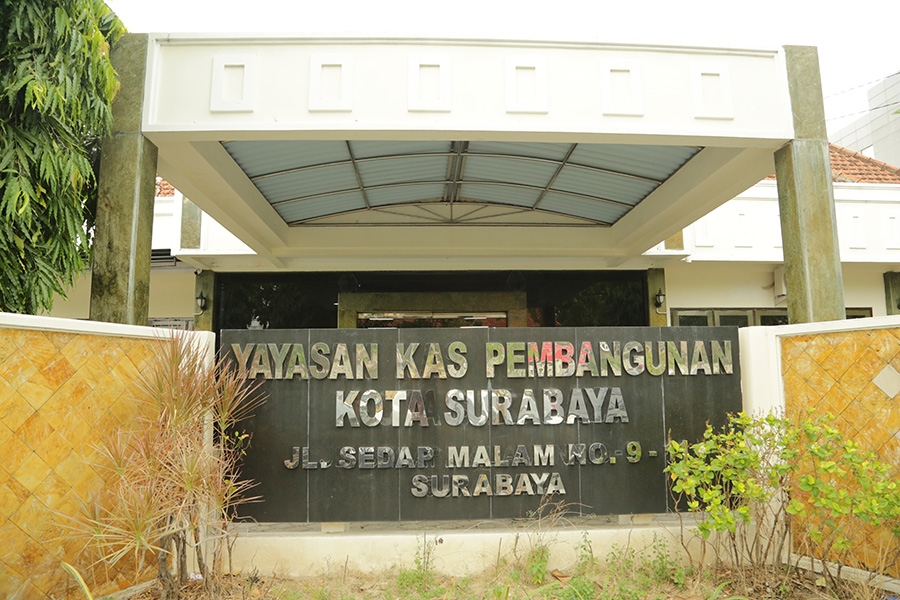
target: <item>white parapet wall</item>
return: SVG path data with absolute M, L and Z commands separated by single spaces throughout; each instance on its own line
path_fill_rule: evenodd
M 740 341 L 743 406 L 746 413 L 753 415 L 762 415 L 774 411 L 784 412 L 785 408 L 785 388 L 782 373 L 781 341 L 783 337 L 846 332 L 854 332 L 896 328 L 900 327 L 900 316 L 878 317 L 767 327 L 753 327 L 743 328 L 739 331 Z
M 455 576 L 473 575 L 506 565 L 525 565 L 530 549 L 545 544 L 550 550 L 548 569 L 569 570 L 576 562 L 581 548 L 587 540 L 594 556 L 600 561 L 616 549 L 633 548 L 637 553 L 650 552 L 653 547 L 665 547 L 678 560 L 685 558 L 680 546 L 682 531 L 687 535 L 694 558 L 700 557 L 699 541 L 684 530 L 673 515 L 628 515 L 620 517 L 589 517 L 566 520 L 564 525 L 548 526 L 540 520 L 499 520 L 488 523 L 451 521 L 446 522 L 284 525 L 278 524 L 240 525 L 236 527 L 237 538 L 233 551 L 233 566 L 245 572 L 274 573 L 283 576 L 309 576 L 339 572 L 345 569 L 362 573 L 381 573 L 393 569 L 410 569 L 426 555 L 435 572 Z

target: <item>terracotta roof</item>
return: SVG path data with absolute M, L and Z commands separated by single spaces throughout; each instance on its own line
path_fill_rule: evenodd
M 900 168 L 895 167 L 888 164 L 830 143 L 830 156 L 833 182 L 883 184 L 900 184 Z M 774 180 L 776 175 L 772 174 L 765 179 Z
M 156 178 L 156 184 L 155 197 L 170 197 L 174 196 L 175 189 L 170 183 L 158 176 Z

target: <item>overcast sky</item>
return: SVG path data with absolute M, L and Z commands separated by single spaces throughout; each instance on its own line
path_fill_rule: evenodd
M 861 0 L 853 2 L 830 0 L 620 0 L 612 3 L 605 0 L 458 0 L 447 2 L 419 0 L 107 0 L 131 32 L 273 32 L 306 35 L 348 34 L 496 38 L 668 44 L 747 48 L 789 45 L 817 45 L 819 51 L 829 133 L 859 117 L 839 117 L 867 109 L 865 92 L 871 83 L 900 70 L 900 0 Z

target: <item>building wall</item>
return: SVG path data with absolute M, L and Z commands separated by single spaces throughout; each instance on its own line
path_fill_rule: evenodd
M 784 301 L 776 303 L 774 286 L 776 269 L 781 265 L 770 263 L 730 262 L 680 262 L 666 267 L 667 304 L 671 309 L 700 308 L 787 308 Z M 872 316 L 882 316 L 886 314 L 883 276 L 884 266 L 875 264 L 846 264 L 842 265 L 844 283 L 845 303 L 847 307 L 872 309 Z
M 872 148 L 865 153 L 878 160 L 893 165 L 900 165 L 900 114 L 897 114 L 897 103 L 900 99 L 900 71 L 875 85 L 868 91 L 868 102 L 870 111 L 832 136 L 832 142 L 858 152 Z
M 133 422 L 140 412 L 134 378 L 149 365 L 158 332 L 145 328 L 81 322 L 0 313 L 0 456 L 4 457 L 0 466 L 0 596 L 26 600 L 52 598 L 79 598 L 81 593 L 60 566 L 60 560 L 74 565 L 85 577 L 94 592 L 100 594 L 119 590 L 149 577 L 128 560 L 112 565 L 97 566 L 84 537 L 73 535 L 71 517 L 77 517 L 111 475 L 95 443 Z
M 195 304 L 195 275 L 193 269 L 175 269 L 159 268 L 151 270 L 150 283 L 150 296 L 149 317 L 161 319 L 174 318 L 192 318 Z M 49 316 L 63 318 L 88 319 L 90 310 L 90 271 L 86 272 L 78 278 L 74 286 L 68 291 L 67 298 L 56 297 Z

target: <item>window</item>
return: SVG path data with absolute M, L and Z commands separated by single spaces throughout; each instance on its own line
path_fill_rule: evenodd
M 749 308 L 743 309 L 723 308 L 721 309 L 672 309 L 672 325 L 677 326 L 729 326 L 744 327 L 754 325 L 768 326 L 788 324 L 788 314 L 786 308 Z M 847 319 L 872 317 L 872 308 L 846 308 Z

